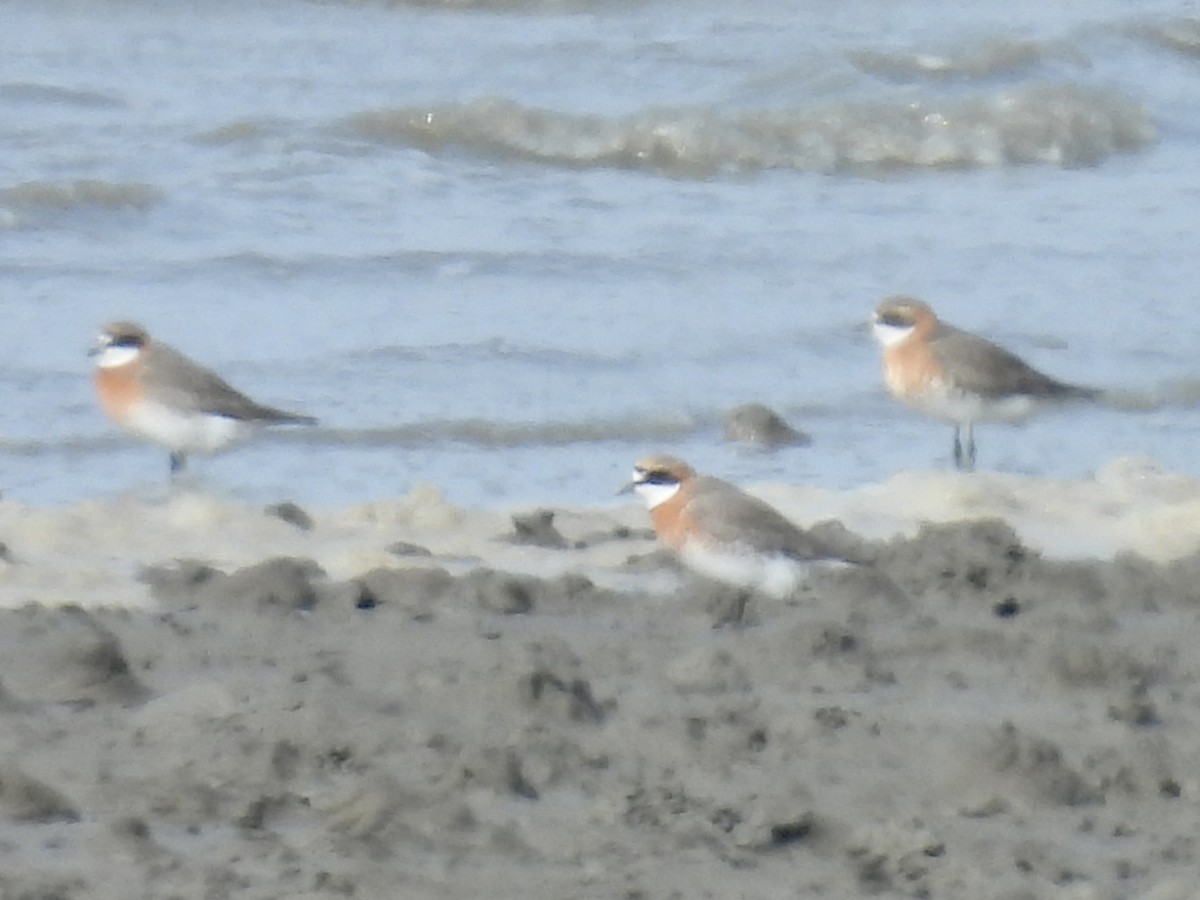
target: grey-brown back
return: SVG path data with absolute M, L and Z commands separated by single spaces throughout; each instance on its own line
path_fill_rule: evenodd
M 992 399 L 1021 395 L 1050 400 L 1097 399 L 1101 393 L 1095 389 L 1071 384 L 1043 374 L 1006 349 L 984 338 L 941 323 L 930 341 L 931 351 L 956 387 Z
M 841 555 L 810 535 L 767 503 L 746 493 L 732 484 L 711 476 L 699 476 L 694 480 L 693 493 L 688 510 L 718 541 L 742 544 L 759 552 L 784 554 L 802 560 L 841 559 Z
M 214 372 L 200 365 L 168 345 L 155 342 L 143 349 L 144 368 L 141 373 L 142 386 L 148 396 L 167 405 L 186 411 L 218 415 L 240 420 L 283 423 L 314 424 L 315 419 L 258 403 L 240 392 Z

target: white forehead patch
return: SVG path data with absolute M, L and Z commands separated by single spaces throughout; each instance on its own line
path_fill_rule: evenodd
M 888 324 L 876 318 L 872 323 L 872 329 L 875 339 L 884 347 L 891 347 L 901 342 L 911 335 L 915 326 L 911 325 L 899 326 Z
M 138 357 L 141 348 L 133 346 L 118 346 L 110 344 L 102 348 L 96 357 L 96 365 L 101 368 L 116 368 L 131 363 Z

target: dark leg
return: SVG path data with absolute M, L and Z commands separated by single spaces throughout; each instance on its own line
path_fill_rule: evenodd
M 185 471 L 187 463 L 187 458 L 185 453 L 181 451 L 177 451 L 170 454 L 170 474 L 172 479 L 181 474 Z
M 731 627 L 737 629 L 741 628 L 745 623 L 745 616 L 747 607 L 751 594 L 750 590 L 739 590 L 735 595 L 731 595 L 722 590 L 717 603 L 711 604 L 709 608 L 714 614 L 713 629 Z
M 966 423 L 966 441 L 964 446 L 961 434 L 961 426 L 956 422 L 954 440 L 954 460 L 956 468 L 961 471 L 973 471 L 975 463 L 976 451 L 973 433 L 973 423 Z
M 731 613 L 730 622 L 735 628 L 740 628 L 744 623 L 746 610 L 750 597 L 750 591 L 740 591 L 737 600 Z

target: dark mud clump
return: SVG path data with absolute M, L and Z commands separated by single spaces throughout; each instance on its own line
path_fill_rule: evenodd
M 735 407 L 728 412 L 724 421 L 724 436 L 726 440 L 740 443 L 747 446 L 765 450 L 771 450 L 788 446 L 803 446 L 812 442 L 809 435 L 793 427 L 780 415 L 763 404 L 749 403 Z

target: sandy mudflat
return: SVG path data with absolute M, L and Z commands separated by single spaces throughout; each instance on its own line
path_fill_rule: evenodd
M 648 539 L 646 514 L 635 505 L 554 511 L 554 533 L 517 535 L 508 512 L 453 509 L 433 488 L 350 510 L 307 510 L 310 528 L 198 492 L 37 510 L 0 502 L 0 751 L 0 898 L 719 898 L 900 896 L 950 898 L 1196 898 L 1200 877 L 1200 482 L 1121 459 L 1087 482 L 1056 482 L 986 474 L 909 473 L 845 494 L 769 484 L 755 489 L 800 521 L 862 546 L 876 569 L 826 572 L 791 602 L 754 601 L 744 628 L 712 627 L 732 598 L 680 575 Z

